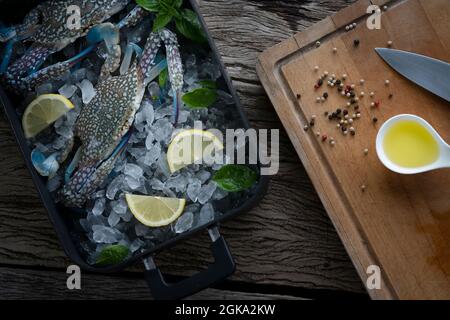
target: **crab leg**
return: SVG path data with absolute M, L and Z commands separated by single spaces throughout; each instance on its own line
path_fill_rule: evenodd
M 64 195 L 63 200 L 65 206 L 72 207 L 82 207 L 91 193 L 92 193 L 101 185 L 113 169 L 117 160 L 125 149 L 131 136 L 130 132 L 124 136 L 119 144 L 108 158 L 99 164 L 89 165 L 84 165 L 78 168 L 74 175 L 70 177 L 69 183 L 66 183 L 61 192 Z M 73 169 L 77 164 L 72 162 L 68 169 L 73 171 Z M 71 172 L 69 170 L 66 179 L 70 176 Z
M 120 21 L 117 25 L 119 29 L 126 27 L 131 27 L 136 25 L 145 17 L 150 13 L 139 6 L 136 6 L 127 16 Z
M 183 74 L 183 67 L 176 35 L 167 29 L 164 29 L 159 32 L 159 34 L 166 47 L 166 52 L 168 64 L 169 76 L 170 81 L 172 88 L 173 94 L 174 116 L 174 123 L 177 124 L 181 101 L 181 92 L 183 88 L 184 81 Z

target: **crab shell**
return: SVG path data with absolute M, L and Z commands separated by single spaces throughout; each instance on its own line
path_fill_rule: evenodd
M 28 40 L 45 47 L 51 48 L 56 51 L 59 51 L 80 37 L 84 36 L 91 27 L 101 23 L 120 11 L 131 1 L 129 0 L 69 0 L 61 1 L 51 0 L 41 4 L 36 8 L 41 14 L 42 20 L 37 29 L 34 33 Z M 73 13 L 70 9 L 71 5 L 80 8 L 80 28 L 73 28 L 69 27 L 70 23 L 70 18 Z

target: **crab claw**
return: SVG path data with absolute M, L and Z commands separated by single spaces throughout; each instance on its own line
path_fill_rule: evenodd
M 115 45 L 120 43 L 120 36 L 118 27 L 111 23 L 102 23 L 91 28 L 87 34 L 86 38 L 89 44 L 97 44 L 103 41 L 105 42 L 106 46 L 109 50 Z
M 35 168 L 40 175 L 46 177 L 53 177 L 59 169 L 59 164 L 57 160 L 58 156 L 58 153 L 55 153 L 47 157 L 40 151 L 38 149 L 34 149 L 31 154 L 32 163 Z

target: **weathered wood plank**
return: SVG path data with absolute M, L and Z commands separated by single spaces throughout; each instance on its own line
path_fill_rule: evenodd
M 280 173 L 273 178 L 267 195 L 260 205 L 249 213 L 223 225 L 222 231 L 229 243 L 237 263 L 237 272 L 231 279 L 264 284 L 274 284 L 319 289 L 343 290 L 355 292 L 364 292 L 361 283 L 302 166 L 286 135 L 282 129 L 281 146 L 281 162 Z M 278 1 L 276 5 L 271 1 L 254 1 L 232 0 L 226 2 L 215 0 L 201 2 L 201 10 L 222 55 L 228 71 L 232 78 L 247 114 L 254 126 L 266 128 L 283 128 L 280 123 L 257 78 L 255 70 L 256 58 L 261 51 L 347 5 L 353 1 L 322 1 L 319 6 L 312 1 Z M 0 120 L 0 164 L 0 263 L 57 267 L 67 266 L 68 262 L 58 244 L 51 226 L 41 205 L 5 121 Z M 193 239 L 161 255 L 157 260 L 162 266 L 163 271 L 178 275 L 190 274 L 206 264 L 210 259 L 209 246 L 206 236 Z M 192 257 L 190 248 L 196 248 L 197 254 Z
M 67 289 L 66 283 L 68 275 L 64 270 L 47 270 L 15 269 L 8 267 L 0 267 L 0 299 L 5 300 L 19 299 L 60 300 L 70 299 L 75 300 L 151 300 L 151 295 L 145 281 L 136 277 L 124 276 L 111 276 L 88 274 L 81 274 L 81 290 L 71 290 Z M 300 298 L 284 295 L 275 295 L 213 289 L 207 289 L 188 298 L 188 300 L 228 300 L 232 299 L 241 300 L 295 300 Z

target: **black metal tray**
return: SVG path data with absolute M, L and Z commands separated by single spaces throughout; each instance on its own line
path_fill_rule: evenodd
M 146 269 L 145 277 L 154 298 L 159 299 L 177 299 L 185 297 L 208 287 L 224 279 L 233 273 L 235 268 L 233 259 L 225 241 L 218 231 L 218 227 L 221 222 L 248 211 L 260 201 L 266 192 L 269 179 L 267 176 L 260 176 L 258 183 L 252 196 L 239 207 L 226 212 L 222 215 L 209 223 L 191 230 L 175 237 L 146 251 L 131 257 L 118 265 L 103 267 L 90 266 L 82 257 L 69 233 L 69 229 L 64 217 L 64 211 L 69 210 L 55 204 L 45 185 L 45 180 L 36 171 L 31 162 L 31 151 L 24 136 L 21 126 L 21 122 L 10 99 L 0 85 L 0 101 L 3 107 L 32 178 L 66 255 L 76 264 L 86 271 L 100 273 L 114 273 L 143 260 Z M 152 257 L 162 250 L 167 249 L 183 240 L 205 230 L 209 232 L 212 242 L 211 250 L 215 261 L 207 269 L 180 282 L 171 284 L 166 283 L 161 273 L 154 263 Z M 236 107 L 242 123 L 242 128 L 246 129 L 250 127 L 234 88 L 228 75 L 212 38 L 200 13 L 195 0 L 190 0 L 184 4 L 197 12 L 202 26 L 207 36 L 208 42 L 215 59 L 220 65 L 223 84 L 234 98 Z M 33 0 L 24 1 L 19 10 L 16 1 L 0 0 L 0 16 L 8 15 L 8 20 L 18 20 L 39 1 Z M 14 8 L 13 12 L 9 12 Z

